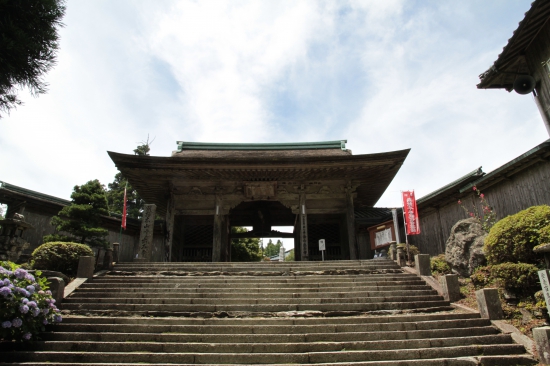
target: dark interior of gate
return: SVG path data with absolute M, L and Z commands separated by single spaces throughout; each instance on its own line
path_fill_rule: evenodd
M 302 261 L 322 260 L 318 245 L 320 239 L 326 239 L 325 260 L 365 259 L 369 254 L 369 243 L 364 240 L 365 215 L 357 215 L 371 210 L 394 178 L 409 152 L 405 150 L 381 153 L 353 155 L 345 146 L 346 140 L 324 142 L 268 144 L 234 144 L 178 142 L 178 149 L 169 157 L 139 156 L 108 152 L 117 167 L 148 204 L 156 204 L 158 216 L 164 216 L 166 229 L 165 247 L 170 261 L 194 262 L 203 261 L 226 262 L 231 261 L 230 239 L 241 237 L 272 238 L 294 238 L 295 260 Z M 252 231 L 237 234 L 230 232 L 233 226 L 252 227 Z M 281 226 L 294 228 L 283 233 L 272 229 Z M 378 223 L 371 220 L 369 224 Z

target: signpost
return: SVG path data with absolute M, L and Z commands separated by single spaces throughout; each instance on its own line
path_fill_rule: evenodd
M 325 245 L 325 239 L 320 239 L 319 242 L 319 250 L 321 251 L 322 255 L 322 261 L 324 261 L 324 251 L 326 250 Z

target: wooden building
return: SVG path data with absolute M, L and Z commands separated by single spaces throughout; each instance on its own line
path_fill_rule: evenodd
M 326 239 L 327 259 L 348 259 L 367 258 L 370 252 L 370 244 L 363 236 L 357 241 L 356 210 L 371 210 L 392 180 L 408 155 L 409 150 L 373 154 L 355 155 L 345 148 L 345 140 L 325 142 L 266 144 L 238 144 L 178 142 L 178 149 L 169 157 L 141 156 L 108 152 L 111 158 L 118 168 L 145 201 L 156 205 L 158 214 L 166 218 L 165 250 L 168 261 L 230 261 L 230 240 L 239 236 L 260 237 L 294 237 L 296 260 L 319 260 L 318 239 Z M 238 235 L 231 233 L 230 226 L 252 226 L 253 231 Z M 273 226 L 289 226 L 294 228 L 292 232 L 283 233 L 271 230 Z
M 508 91 L 516 90 L 519 94 L 528 94 L 532 92 L 548 132 L 550 135 L 550 20 L 550 2 L 546 0 L 535 0 L 515 31 L 500 55 L 490 68 L 479 76 L 481 82 L 476 86 L 481 89 L 504 89 Z

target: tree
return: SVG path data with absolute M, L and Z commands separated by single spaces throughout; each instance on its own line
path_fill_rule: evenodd
M 141 198 L 135 189 L 134 190 L 130 184 L 126 185 L 128 180 L 122 176 L 120 172 L 116 174 L 113 182 L 108 184 L 108 190 L 106 193 L 109 211 L 113 213 L 122 214 L 124 202 L 124 189 L 126 187 L 127 197 L 127 217 L 138 219 L 141 218 L 141 214 L 143 210 L 144 201 Z
M 260 250 L 259 238 L 241 238 L 239 239 L 233 239 L 231 242 L 231 260 L 235 262 L 247 262 L 260 261 L 262 257 Z M 242 233 L 249 231 L 245 228 L 241 227 L 232 227 L 231 229 L 232 233 Z
M 34 97 L 47 92 L 47 85 L 42 79 L 45 73 L 55 65 L 58 46 L 58 37 L 57 28 L 62 26 L 61 20 L 65 12 L 64 0 L 0 0 L 0 111 L 9 113 L 11 109 L 23 103 L 15 96 L 16 89 L 26 86 Z
M 294 249 L 292 249 L 290 250 L 288 255 L 286 255 L 284 260 L 287 261 L 295 261 L 295 254 Z
M 52 218 L 51 223 L 55 227 L 58 232 L 68 233 L 71 236 L 57 234 L 45 236 L 43 242 L 61 241 L 78 242 L 92 246 L 108 246 L 108 241 L 104 238 L 108 234 L 108 230 L 100 227 L 102 215 L 108 215 L 108 209 L 104 187 L 98 180 L 92 180 L 81 186 L 75 186 L 71 197 L 72 201 L 71 205 L 64 207 L 58 214 Z
M 279 239 L 277 242 L 277 244 L 274 244 L 270 238 L 269 241 L 265 249 L 264 254 L 267 257 L 271 257 L 279 254 L 280 249 L 282 245 L 282 243 Z

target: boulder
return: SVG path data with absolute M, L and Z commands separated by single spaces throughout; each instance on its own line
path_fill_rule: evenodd
M 445 259 L 450 265 L 454 273 L 456 273 L 464 277 L 470 276 L 476 267 L 486 264 L 486 261 L 483 251 L 484 240 L 487 234 L 483 229 L 479 221 L 473 218 L 469 218 L 457 222 L 452 228 L 450 235 L 446 243 Z

